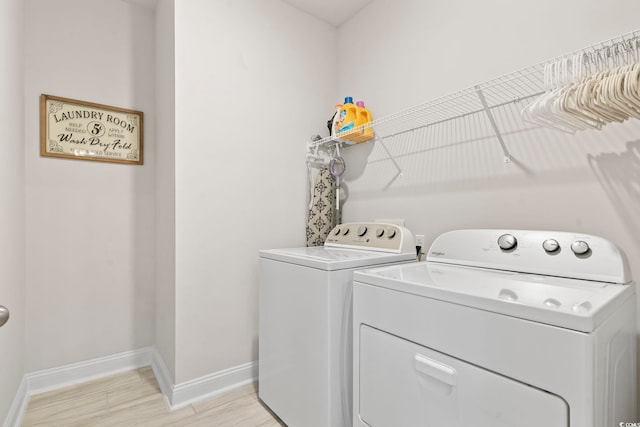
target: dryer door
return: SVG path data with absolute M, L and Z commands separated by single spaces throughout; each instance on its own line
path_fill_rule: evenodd
M 359 392 L 360 402 L 354 402 L 362 421 L 372 427 L 402 426 L 407 427 L 514 427 L 568 427 L 568 409 L 566 403 L 557 396 L 440 353 L 362 324 L 360 330 L 360 355 Z

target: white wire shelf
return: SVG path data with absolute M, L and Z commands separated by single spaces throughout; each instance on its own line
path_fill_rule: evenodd
M 549 60 L 525 68 L 407 109 L 393 114 L 376 119 L 369 123 L 355 128 L 361 130 L 366 127 L 372 127 L 375 133 L 375 141 L 380 142 L 400 173 L 400 168 L 382 141 L 416 130 L 477 114 L 485 114 L 490 122 L 503 151 L 505 162 L 509 162 L 511 157 L 493 117 L 492 110 L 512 103 L 531 102 L 548 90 L 545 86 L 545 68 L 548 64 L 570 58 L 581 53 L 592 56 L 597 56 L 604 61 L 613 61 L 617 50 L 629 43 L 640 43 L 640 30 L 631 32 Z M 308 153 L 318 152 L 318 148 L 328 148 L 338 145 L 351 145 L 355 143 L 332 136 L 308 142 Z

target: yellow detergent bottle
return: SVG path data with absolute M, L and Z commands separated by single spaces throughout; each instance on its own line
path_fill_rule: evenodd
M 357 120 L 358 116 L 357 111 L 357 106 L 353 104 L 353 100 L 352 97 L 345 97 L 344 103 L 340 109 L 340 113 L 337 124 L 337 136 L 342 139 L 349 140 L 356 136 L 355 133 L 355 128 L 357 125 Z
M 370 111 L 366 108 L 363 101 L 359 101 L 356 103 L 357 109 L 357 113 L 356 128 L 357 132 L 351 140 L 358 143 L 364 142 L 374 138 L 374 133 L 373 128 L 369 125 L 372 121 L 372 117 Z

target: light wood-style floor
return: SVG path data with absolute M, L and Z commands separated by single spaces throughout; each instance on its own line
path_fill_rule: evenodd
M 167 426 L 248 427 L 279 427 L 284 426 L 258 401 L 255 383 L 235 389 L 229 392 L 169 413 L 151 368 L 147 367 L 68 387 L 34 395 L 30 398 L 23 422 L 23 427 L 32 426 L 63 427 L 81 426 L 86 427 L 146 426 L 151 427 Z

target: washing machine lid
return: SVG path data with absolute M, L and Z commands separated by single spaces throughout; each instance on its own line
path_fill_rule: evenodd
M 631 282 L 628 263 L 622 251 L 606 239 L 590 235 L 560 232 L 521 230 L 458 230 L 441 234 L 429 248 L 427 263 L 370 270 L 354 274 L 354 281 L 361 282 L 529 320 L 584 332 L 592 332 L 635 292 L 635 284 Z
M 415 253 L 401 253 L 397 254 L 368 250 L 359 250 L 318 246 L 320 247 L 304 247 L 266 250 L 259 251 L 259 256 L 264 259 L 268 259 L 324 270 L 329 271 L 346 269 L 363 268 L 379 265 L 401 262 L 415 261 Z

